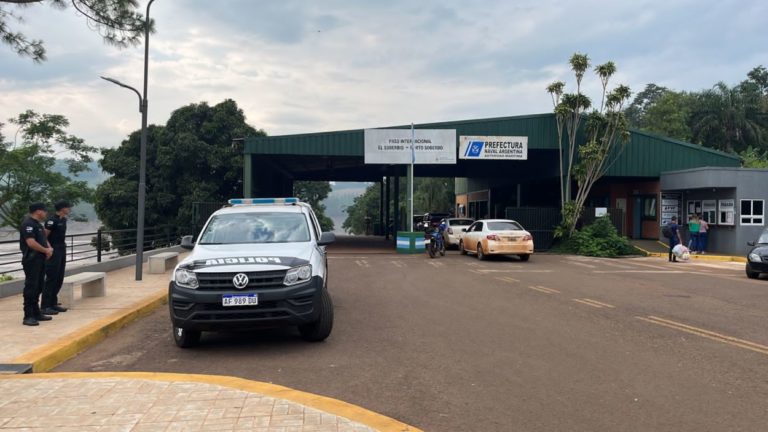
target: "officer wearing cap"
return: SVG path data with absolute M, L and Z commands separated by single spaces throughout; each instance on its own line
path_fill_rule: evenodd
M 68 310 L 58 304 L 58 294 L 62 286 L 65 272 L 66 258 L 66 241 L 67 219 L 71 210 L 71 205 L 66 201 L 60 201 L 55 204 L 56 213 L 47 220 L 45 224 L 45 233 L 48 241 L 53 250 L 53 255 L 46 263 L 45 268 L 46 281 L 43 290 L 41 304 L 43 314 L 50 315 L 55 315 L 61 312 L 65 312 Z
M 29 206 L 30 214 L 23 220 L 20 230 L 20 247 L 22 254 L 22 264 L 25 275 L 25 281 L 23 293 L 24 305 L 24 314 L 23 325 L 34 326 L 39 325 L 39 321 L 47 321 L 53 318 L 42 313 L 39 306 L 39 300 L 44 286 L 45 268 L 45 263 L 53 254 L 53 250 L 48 244 L 42 224 L 46 219 L 47 213 L 45 205 L 41 203 L 34 203 Z

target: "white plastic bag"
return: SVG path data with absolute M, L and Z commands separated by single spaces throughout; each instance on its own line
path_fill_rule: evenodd
M 676 258 L 681 260 L 686 261 L 690 259 L 690 250 L 685 246 L 681 244 L 677 244 L 672 250 L 672 251 Z

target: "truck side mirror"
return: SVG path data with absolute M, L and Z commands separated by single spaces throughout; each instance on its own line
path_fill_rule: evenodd
M 320 237 L 319 241 L 317 242 L 318 246 L 326 246 L 331 244 L 335 242 L 336 238 L 334 233 L 332 232 L 323 232 Z
M 195 244 L 194 240 L 192 235 L 188 235 L 182 237 L 180 246 L 184 249 L 191 250 L 194 248 Z
M 747 242 L 747 245 L 751 247 L 753 247 L 757 244 L 753 241 L 749 241 L 751 242 Z

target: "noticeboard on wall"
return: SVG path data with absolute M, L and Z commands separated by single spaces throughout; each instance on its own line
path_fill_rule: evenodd
M 691 200 L 687 201 L 687 211 L 686 216 L 691 217 L 697 214 L 701 214 L 702 212 L 702 201 L 698 200 Z
M 681 218 L 681 209 L 682 197 L 680 193 L 663 193 L 661 196 L 661 221 L 662 225 L 670 224 L 672 216 L 677 216 L 679 222 Z
M 719 214 L 718 221 L 718 225 L 735 225 L 735 199 L 728 199 L 726 200 L 719 200 L 718 205 Z

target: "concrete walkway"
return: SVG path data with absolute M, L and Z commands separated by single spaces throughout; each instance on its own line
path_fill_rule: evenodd
M 39 432 L 55 430 L 72 432 L 93 431 L 199 431 L 340 432 L 384 431 L 401 432 L 419 430 L 398 421 L 345 402 L 276 385 L 230 377 L 206 375 L 114 372 L 106 373 L 44 373 L 113 334 L 125 325 L 165 304 L 170 273 L 152 275 L 145 273 L 141 282 L 134 281 L 134 267 L 126 268 L 106 273 L 107 293 L 105 297 L 81 298 L 77 288 L 73 308 L 36 327 L 22 326 L 22 295 L 0 298 L 0 364 L 7 366 L 31 365 L 35 373 L 22 375 L 0 372 L 0 431 Z
M 16 295 L 0 299 L 0 339 L 3 343 L 3 348 L 0 352 L 0 364 L 17 363 L 31 363 L 46 350 L 60 349 L 62 344 L 78 340 L 90 331 L 94 331 L 109 323 L 147 308 L 157 307 L 164 299 L 170 277 L 170 271 L 163 274 L 147 274 L 148 266 L 146 265 L 142 281 L 135 281 L 135 270 L 133 266 L 106 273 L 106 297 L 80 298 L 80 288 L 75 288 L 75 301 L 73 307 L 67 312 L 53 316 L 53 320 L 42 322 L 36 327 L 23 326 L 22 295 Z
M 121 373 L 71 374 L 63 373 L 0 377 L 0 430 L 39 432 L 52 430 L 78 432 L 97 431 L 101 432 L 214 431 L 325 432 L 417 431 L 409 426 L 343 402 L 304 393 L 279 386 L 234 378 L 197 375 L 134 373 Z M 305 402 L 354 417 L 376 426 L 376 429 L 346 417 L 311 407 L 301 402 Z

